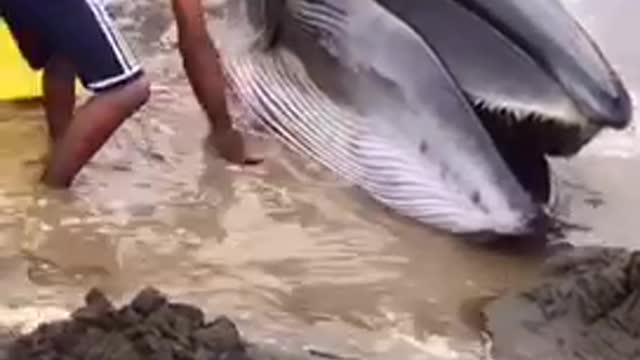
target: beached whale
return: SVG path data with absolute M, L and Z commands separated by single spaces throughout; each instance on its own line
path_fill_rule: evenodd
M 293 150 L 302 153 L 367 191 L 372 197 L 400 213 L 449 232 L 516 235 L 534 232 L 544 221 L 551 187 L 546 156 L 569 156 L 575 154 L 603 128 L 623 129 L 631 120 L 631 101 L 626 88 L 591 39 L 558 1 L 470 0 L 228 0 L 219 2 L 212 24 L 216 43 L 228 81 L 239 102 Z

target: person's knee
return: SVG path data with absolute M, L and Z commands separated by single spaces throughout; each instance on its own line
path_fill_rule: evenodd
M 105 92 L 100 93 L 98 96 L 105 95 L 112 99 L 116 102 L 127 108 L 136 109 L 146 104 L 149 100 L 151 95 L 150 83 L 145 75 L 142 75 L 124 84 L 113 88 Z
M 126 90 L 132 101 L 136 103 L 138 107 L 142 106 L 148 102 L 151 96 L 151 86 L 149 81 L 145 75 L 140 76 L 140 77 L 125 85 Z

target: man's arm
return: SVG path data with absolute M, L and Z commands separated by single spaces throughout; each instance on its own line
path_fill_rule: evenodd
M 258 157 L 247 155 L 245 142 L 240 132 L 234 129 L 228 111 L 225 95 L 225 79 L 214 43 L 210 38 L 207 29 L 201 0 L 172 0 L 172 5 L 177 25 L 179 50 L 183 60 L 183 65 L 193 91 L 198 101 L 206 113 L 211 125 L 212 134 L 210 136 L 220 156 L 230 162 L 242 164 L 257 164 L 263 160 Z
M 218 60 L 218 55 L 214 45 L 208 34 L 201 0 L 172 0 L 173 11 L 176 19 L 178 34 L 178 44 L 186 74 L 197 99 L 209 118 L 214 132 L 222 133 L 231 130 L 232 126 L 225 99 L 225 83 L 221 66 Z

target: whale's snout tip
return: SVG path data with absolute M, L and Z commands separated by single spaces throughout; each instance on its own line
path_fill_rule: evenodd
M 597 116 L 595 122 L 605 125 L 618 130 L 626 128 L 631 123 L 633 112 L 633 104 L 632 99 L 628 91 L 623 89 L 614 97 L 610 98 L 605 109 L 595 116 Z

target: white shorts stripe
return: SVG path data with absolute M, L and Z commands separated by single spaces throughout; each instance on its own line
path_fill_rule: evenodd
M 100 4 L 96 4 L 97 6 L 97 10 L 102 14 L 102 18 L 114 39 L 116 47 L 122 52 L 124 60 L 125 60 L 130 68 L 135 67 L 137 62 L 137 60 L 132 51 L 123 37 L 121 33 L 106 10 L 105 7 Z M 97 0 L 85 0 L 88 1 L 99 1 Z
M 124 72 L 127 72 L 131 67 L 128 62 L 124 53 L 118 43 L 111 30 L 110 26 L 111 26 L 110 22 L 105 19 L 102 12 L 100 10 L 101 5 L 92 0 L 84 0 L 93 13 L 95 18 L 100 26 L 101 29 L 106 38 L 115 54 L 118 61 Z
M 88 84 L 87 86 L 90 90 L 95 91 L 100 91 L 129 78 L 137 73 L 142 71 L 142 68 L 140 66 L 136 66 L 119 75 L 106 79 L 92 83 Z
M 133 53 L 115 25 L 100 0 L 85 0 L 88 6 L 91 10 L 111 48 L 114 53 L 121 68 L 121 72 L 114 76 L 91 83 L 87 84 L 87 88 L 93 91 L 101 91 L 127 79 L 142 71 L 142 69 Z

